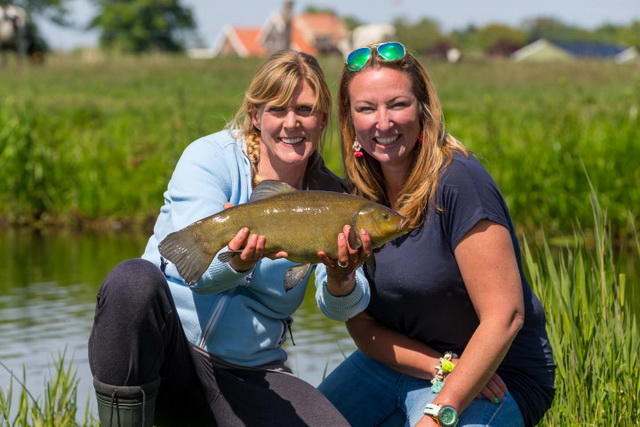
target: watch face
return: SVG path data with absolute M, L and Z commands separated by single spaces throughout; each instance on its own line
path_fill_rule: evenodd
M 458 418 L 456 410 L 452 407 L 448 406 L 443 406 L 439 413 L 438 417 L 441 423 L 446 426 L 454 426 L 456 423 Z

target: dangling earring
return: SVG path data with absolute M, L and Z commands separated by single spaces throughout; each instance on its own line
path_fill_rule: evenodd
M 356 138 L 353 143 L 352 147 L 354 151 L 353 155 L 355 156 L 353 157 L 361 157 L 363 156 L 361 144 L 359 142 L 356 136 Z
M 419 134 L 418 141 L 418 142 L 423 143 L 424 139 L 424 134 L 422 130 L 421 130 Z

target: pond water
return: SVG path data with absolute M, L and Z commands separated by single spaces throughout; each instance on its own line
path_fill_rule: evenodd
M 54 375 L 53 366 L 63 353 L 67 362 L 71 362 L 79 380 L 78 395 L 79 417 L 83 417 L 86 401 L 90 400 L 90 411 L 96 413 L 87 354 L 87 341 L 92 323 L 96 293 L 103 278 L 114 265 L 124 259 L 140 256 L 146 242 L 146 236 L 118 235 L 47 235 L 30 233 L 25 231 L 0 232 L 0 362 L 7 367 L 0 366 L 0 389 L 6 390 L 11 378 L 8 368 L 21 380 L 25 371 L 27 388 L 36 398 L 44 395 L 44 383 Z M 295 314 L 293 327 L 294 347 L 289 340 L 285 345 L 289 355 L 289 365 L 297 375 L 313 385 L 318 385 L 326 373 L 336 367 L 355 347 L 342 323 L 329 320 L 320 313 L 315 304 L 311 284 L 302 307 Z
M 90 402 L 90 411 L 95 414 L 95 406 L 87 357 L 87 340 L 91 329 L 96 293 L 103 278 L 114 265 L 125 259 L 140 256 L 146 242 L 147 236 L 116 234 L 108 235 L 40 234 L 23 231 L 0 231 L 0 362 L 7 367 L 0 366 L 0 389 L 5 390 L 10 380 L 9 368 L 21 381 L 25 371 L 27 388 L 36 398 L 44 395 L 44 382 L 52 377 L 54 364 L 63 353 L 67 362 L 71 362 L 79 381 L 78 393 L 79 417 L 83 417 L 86 401 Z M 293 327 L 295 346 L 288 341 L 285 345 L 289 354 L 289 364 L 296 374 L 313 385 L 318 385 L 327 372 L 331 371 L 355 348 L 343 324 L 328 319 L 319 312 L 313 298 L 313 286 L 310 286 L 302 307 L 296 312 Z M 632 294 L 636 290 L 634 305 L 636 314 L 640 314 L 640 300 L 636 287 L 638 278 L 636 265 L 623 263 L 621 271 L 629 273 L 626 280 Z

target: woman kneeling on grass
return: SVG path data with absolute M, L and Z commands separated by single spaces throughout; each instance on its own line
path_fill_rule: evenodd
M 162 269 L 158 245 L 168 234 L 221 210 L 229 203 L 236 205 L 247 202 L 257 182 L 266 179 L 281 180 L 296 188 L 345 192 L 344 184 L 326 168 L 317 150 L 330 112 L 331 96 L 316 59 L 300 52 L 283 51 L 270 56 L 257 71 L 246 94 L 244 102 L 228 129 L 202 138 L 187 147 L 177 165 L 164 196 L 165 200 L 142 259 L 125 260 L 109 273 L 98 292 L 96 314 L 89 344 L 89 359 L 98 400 L 99 417 L 103 426 L 114 425 L 222 425 L 342 426 L 348 424 L 338 411 L 313 387 L 293 375 L 285 363 L 287 356 L 282 346 L 291 327 L 291 314 L 302 304 L 309 275 L 295 288 L 286 293 L 282 284 L 285 271 L 294 264 L 282 258 L 283 254 L 264 254 L 265 238 L 241 229 L 228 244 L 228 250 L 243 250 L 227 264 L 215 258 L 204 274 L 193 286 L 187 286 L 172 263 Z M 357 268 L 371 251 L 369 236 L 361 232 L 362 248 L 354 251 L 338 236 L 338 260 L 322 259 L 331 266 L 321 309 L 342 321 L 364 309 L 369 299 L 367 280 Z
M 345 168 L 357 194 L 395 209 L 412 220 L 412 232 L 375 250 L 375 269 L 364 266 L 371 289 L 371 301 L 366 311 L 347 321 L 348 330 L 359 348 L 329 375 L 319 388 L 354 426 L 455 425 L 528 426 L 536 424 L 550 407 L 554 394 L 554 361 L 545 329 L 545 315 L 540 302 L 532 292 L 523 273 L 518 242 L 509 212 L 499 189 L 484 167 L 462 144 L 445 131 L 441 106 L 430 78 L 419 62 L 398 43 L 383 43 L 356 50 L 348 56 L 339 87 L 339 117 Z M 327 269 L 320 265 L 316 274 L 317 282 L 323 283 Z

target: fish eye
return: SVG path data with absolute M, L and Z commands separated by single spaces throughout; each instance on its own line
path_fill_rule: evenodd
M 391 216 L 387 213 L 383 213 L 383 219 L 388 220 L 390 217 Z

